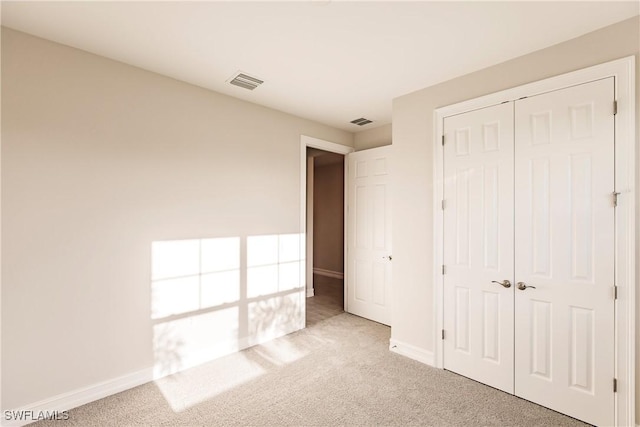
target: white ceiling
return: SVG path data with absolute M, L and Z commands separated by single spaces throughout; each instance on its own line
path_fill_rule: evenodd
M 391 100 L 396 97 L 558 43 L 639 14 L 640 2 L 576 1 L 562 2 L 404 2 L 316 1 L 294 2 L 176 2 L 154 1 L 130 2 L 103 2 L 81 1 L 66 2 L 2 1 L 2 25 L 104 56 L 236 97 L 350 131 L 369 129 L 391 121 Z M 226 82 L 239 69 L 266 81 L 253 92 L 231 85 Z M 362 128 L 348 121 L 364 116 L 375 122 Z

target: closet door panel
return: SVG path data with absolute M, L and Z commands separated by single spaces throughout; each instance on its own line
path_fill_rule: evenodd
M 614 117 L 613 112 L 614 86 L 613 77 L 516 101 L 515 106 L 515 280 L 528 288 L 515 290 L 515 392 L 519 396 L 599 426 L 613 424 L 614 404 L 613 382 L 614 374 L 614 301 L 613 297 L 614 271 Z
M 445 119 L 444 168 L 445 172 L 444 253 L 446 272 L 444 279 L 444 311 L 445 315 L 444 368 L 508 392 L 513 392 L 513 286 L 506 287 L 494 282 L 513 281 L 513 103 L 508 103 L 490 107 Z

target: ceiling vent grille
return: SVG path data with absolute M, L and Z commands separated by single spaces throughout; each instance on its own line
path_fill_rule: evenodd
M 246 89 L 253 90 L 262 84 L 264 81 L 241 72 L 236 74 L 233 78 L 229 80 L 229 83 Z
M 372 121 L 365 118 L 357 118 L 359 119 L 352 120 L 350 123 L 360 126 L 363 126 L 373 122 Z

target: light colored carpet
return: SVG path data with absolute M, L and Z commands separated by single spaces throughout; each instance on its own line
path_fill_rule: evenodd
M 404 426 L 413 425 L 458 426 L 494 425 L 499 426 L 572 426 L 585 425 L 576 420 L 446 371 L 435 369 L 388 351 L 390 328 L 343 312 L 306 329 L 259 346 L 214 361 L 173 376 L 135 388 L 72 410 L 68 421 L 43 421 L 38 426 L 187 426 L 247 425 L 260 426 L 300 425 L 313 426 L 355 425 L 360 426 Z

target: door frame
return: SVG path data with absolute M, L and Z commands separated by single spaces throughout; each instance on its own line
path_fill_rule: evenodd
M 311 296 L 308 288 L 307 277 L 307 272 L 312 272 L 313 261 L 312 257 L 307 258 L 307 239 L 311 239 L 311 243 L 314 236 L 307 236 L 307 203 L 306 199 L 307 193 L 307 148 L 314 148 L 333 153 L 344 155 L 344 196 L 343 200 L 344 214 L 344 257 L 343 261 L 344 283 L 344 310 L 348 312 L 347 301 L 347 291 L 348 283 L 346 279 L 347 275 L 346 248 L 347 250 L 347 201 L 348 194 L 347 190 L 348 164 L 346 155 L 355 151 L 353 147 L 343 145 L 313 137 L 300 135 L 300 235 L 304 237 L 300 241 L 300 253 L 304 262 L 304 268 L 300 268 L 300 284 L 304 283 L 304 311 L 303 316 L 304 322 L 304 327 L 306 327 L 306 297 Z
M 433 203 L 434 263 L 434 329 L 433 333 L 435 366 L 443 369 L 444 346 L 439 336 L 444 324 L 443 259 L 444 238 L 442 202 L 444 194 L 444 173 L 443 145 L 443 122 L 446 117 L 502 103 L 557 90 L 609 77 L 615 77 L 615 99 L 617 103 L 617 113 L 615 117 L 615 175 L 616 191 L 620 193 L 615 214 L 616 227 L 615 238 L 615 284 L 618 288 L 618 297 L 615 303 L 615 373 L 617 381 L 617 392 L 615 396 L 615 425 L 635 425 L 635 338 L 636 292 L 635 288 L 636 252 L 636 192 L 639 188 L 636 184 L 635 115 L 635 55 L 571 72 L 436 109 L 434 113 L 434 144 L 433 169 L 435 186 Z

